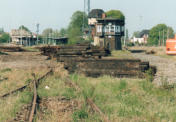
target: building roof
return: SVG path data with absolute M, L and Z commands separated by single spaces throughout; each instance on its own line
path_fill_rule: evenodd
M 139 37 L 142 38 L 144 35 L 148 35 L 149 34 L 149 30 L 143 30 L 139 33 Z
M 89 13 L 88 18 L 102 18 L 102 14 L 105 12 L 101 9 L 94 9 Z
M 13 36 L 22 36 L 27 37 L 32 36 L 32 33 L 25 30 L 13 29 L 12 31 L 11 29 L 10 35 Z

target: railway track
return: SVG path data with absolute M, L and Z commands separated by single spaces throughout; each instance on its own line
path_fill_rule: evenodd
M 0 98 L 4 98 L 8 97 L 8 96 L 18 92 L 21 92 L 25 89 L 31 84 L 29 83 L 21 87 L 16 89 L 4 94 L 5 95 L 0 96 Z M 49 71 L 44 75 L 38 79 L 37 80 L 37 81 L 39 84 L 41 80 L 45 78 L 52 73 L 53 73 L 53 70 L 52 69 Z M 33 82 L 33 81 L 32 80 L 32 82 Z
M 86 100 L 87 104 L 91 106 L 89 107 L 93 108 L 91 109 L 100 115 L 102 119 L 103 122 L 110 122 L 110 120 L 108 118 L 101 110 L 93 101 L 91 98 L 87 97 Z M 73 87 L 75 89 L 79 92 L 83 92 L 83 91 L 78 84 L 77 84 L 73 82 L 68 79 L 66 79 L 68 80 L 64 83 L 70 87 Z
M 37 89 L 39 85 L 41 80 L 47 77 L 52 73 L 55 71 L 51 70 L 50 71 L 46 73 L 46 74 L 39 78 L 37 80 L 36 75 L 37 74 L 32 74 L 34 78 L 35 79 L 31 82 L 32 84 L 32 86 L 33 98 L 30 104 L 29 106 L 28 104 L 28 108 L 24 108 L 28 110 L 25 111 L 29 111 L 26 113 L 28 113 L 24 118 L 20 118 L 20 115 L 23 113 L 18 113 L 17 118 L 13 119 L 15 120 L 9 121 L 7 122 L 16 122 L 20 121 L 29 122 L 33 122 L 35 117 L 36 112 L 38 103 L 37 103 L 39 98 L 37 94 Z M 91 109 L 100 115 L 102 119 L 102 121 L 106 122 L 110 122 L 110 121 L 107 116 L 103 113 L 99 107 L 93 102 L 92 98 L 88 98 L 87 96 L 86 100 L 87 104 L 91 106 L 89 107 L 93 108 Z M 83 91 L 79 85 L 73 82 L 69 79 L 66 79 L 68 80 L 64 83 L 70 87 L 71 87 L 75 89 L 79 92 L 83 92 Z M 0 97 L 4 98 L 19 91 L 22 91 L 30 85 L 28 83 L 27 85 L 20 87 L 20 88 L 10 92 Z
M 15 90 L 11 91 L 10 92 L 5 94 L 0 97 L 0 98 L 4 99 L 4 98 L 8 97 L 8 96 L 20 91 L 21 93 L 24 89 L 25 90 L 28 86 L 29 88 L 32 82 L 32 86 L 34 86 L 30 89 L 33 89 L 33 98 L 30 104 L 31 105 L 28 105 L 22 108 L 26 109 L 21 111 L 23 112 L 21 112 L 17 113 L 17 117 L 12 120 L 8 121 L 9 122 L 16 122 L 20 121 L 29 122 L 33 122 L 33 120 L 35 116 L 37 106 L 37 102 L 39 98 L 38 99 L 37 90 L 39 84 L 43 79 L 47 77 L 51 74 L 53 73 L 53 69 L 50 70 L 45 74 L 39 78 L 37 79 L 35 74 L 32 74 L 34 78 L 34 80 L 26 85 L 23 86 Z M 21 115 L 25 114 L 24 115 L 24 116 Z

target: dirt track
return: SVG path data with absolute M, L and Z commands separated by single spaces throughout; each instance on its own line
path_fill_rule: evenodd
M 172 60 L 173 59 L 163 58 L 159 56 L 152 55 L 148 55 L 144 53 L 133 53 L 132 55 L 136 58 L 138 58 L 144 61 L 149 61 L 151 66 L 152 65 L 153 65 L 157 67 L 157 71 L 156 75 L 154 79 L 154 83 L 158 85 L 160 85 L 164 82 L 166 81 L 167 82 L 172 83 L 176 83 L 176 72 L 175 74 L 176 66 L 176 61 Z

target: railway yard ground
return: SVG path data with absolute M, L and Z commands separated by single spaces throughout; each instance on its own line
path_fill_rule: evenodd
M 26 48 L 27 51 L 17 52 L 0 52 L 0 122 L 18 122 L 22 121 L 26 122 L 30 120 L 30 114 L 33 121 L 38 122 L 97 122 L 101 121 L 110 122 L 137 122 L 176 121 L 176 92 L 175 83 L 176 79 L 174 71 L 176 68 L 176 56 L 168 56 L 166 55 L 163 47 L 132 47 L 125 50 L 112 52 L 111 57 L 119 59 L 140 59 L 143 61 L 148 61 L 151 65 L 156 66 L 157 70 L 155 76 L 152 76 L 149 70 L 145 72 L 145 78 L 119 78 L 106 75 L 94 78 L 95 77 L 88 77 L 83 74 L 74 73 L 70 74 L 64 67 L 64 64 L 55 60 L 51 60 L 46 56 L 42 55 L 40 51 L 35 48 Z M 34 104 L 31 101 L 35 101 L 34 96 L 36 96 L 36 106 L 33 113 L 32 110 Z M 15 89 L 21 88 L 19 91 Z M 16 92 L 10 92 L 15 90 Z

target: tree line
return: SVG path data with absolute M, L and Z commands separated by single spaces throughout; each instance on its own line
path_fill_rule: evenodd
M 147 45 L 152 46 L 164 46 L 166 44 L 166 40 L 170 38 L 173 38 L 175 33 L 172 27 L 168 26 L 165 24 L 158 24 L 156 25 L 149 30 L 143 30 L 140 32 L 141 31 L 137 31 L 133 33 L 133 37 L 140 38 L 141 32 L 148 31 L 149 31 L 148 34 L 148 36 Z

